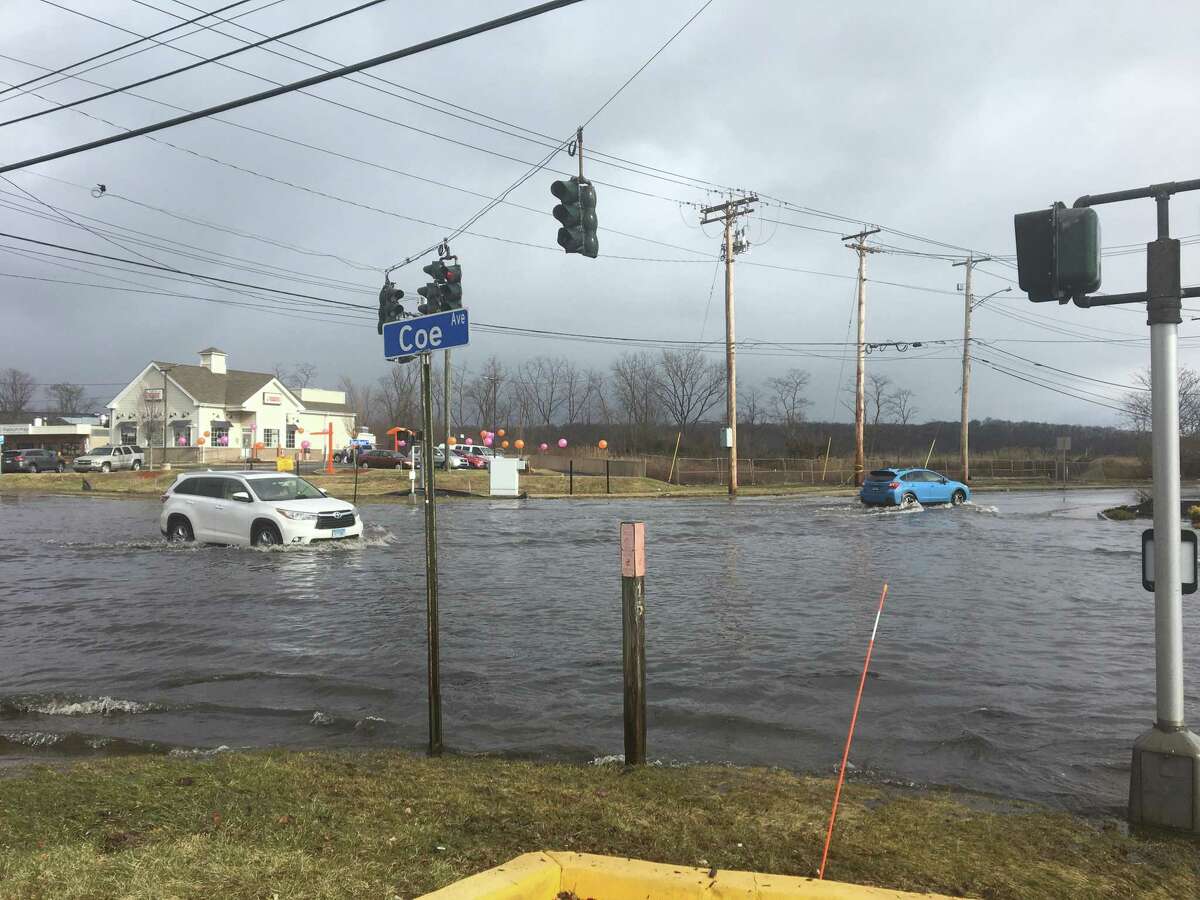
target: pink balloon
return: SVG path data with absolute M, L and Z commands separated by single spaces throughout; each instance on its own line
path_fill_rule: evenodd
M 402 448 L 407 446 L 407 442 L 403 440 L 399 441 L 399 447 L 403 447 Z
M 471 438 L 467 438 L 466 440 L 466 444 L 468 445 L 472 445 L 473 443 L 473 439 Z
M 548 450 L 548 444 L 544 442 L 540 444 L 539 448 L 542 452 Z
M 568 444 L 567 440 L 564 438 L 560 438 L 558 441 L 558 448 L 566 448 Z
M 301 448 L 304 450 L 309 450 L 311 445 L 309 441 L 306 440 L 301 442 Z
M 484 446 L 489 447 L 493 446 L 493 439 L 490 435 L 484 439 Z

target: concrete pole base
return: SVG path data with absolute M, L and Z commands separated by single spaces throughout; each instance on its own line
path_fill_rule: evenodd
M 1129 819 L 1132 825 L 1147 825 L 1181 830 L 1200 834 L 1200 737 L 1185 728 L 1172 731 L 1160 730 L 1157 726 L 1138 737 L 1133 746 L 1129 802 Z

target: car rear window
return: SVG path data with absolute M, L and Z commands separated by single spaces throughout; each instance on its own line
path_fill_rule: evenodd
M 880 481 L 889 481 L 896 477 L 896 472 L 892 470 L 883 469 L 871 471 L 868 476 L 868 479 Z

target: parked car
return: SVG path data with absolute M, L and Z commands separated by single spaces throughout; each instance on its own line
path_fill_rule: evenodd
M 871 471 L 865 478 L 860 494 L 861 501 L 868 505 L 911 506 L 919 502 L 923 505 L 945 503 L 961 505 L 970 499 L 970 489 L 966 484 L 952 480 L 931 470 L 919 468 L 890 468 Z
M 407 466 L 414 468 L 420 468 L 421 462 L 421 445 L 413 445 L 407 459 Z M 435 468 L 446 468 L 446 455 L 442 446 L 435 446 L 434 451 Z M 452 451 L 450 458 L 449 469 L 464 468 L 468 465 Z
M 363 527 L 355 506 L 327 496 L 325 491 L 295 475 L 273 472 L 207 472 L 181 474 L 161 498 L 160 531 L 171 542 L 200 542 L 254 546 L 305 544 L 319 541 L 361 537 Z
M 63 472 L 65 468 L 65 463 L 57 451 L 38 448 L 24 448 L 12 450 L 4 450 L 0 462 L 0 472 L 28 472 L 33 473 L 49 471 Z
M 84 455 L 77 457 L 72 464 L 75 472 L 110 472 L 124 469 L 139 470 L 144 467 L 144 454 L 142 448 L 135 445 L 119 445 L 97 448 Z
M 464 456 L 482 461 L 483 465 L 475 467 L 485 468 L 489 467 L 491 459 L 501 455 L 492 449 L 478 445 L 462 445 L 457 448 Z
M 488 458 L 481 455 L 470 454 L 464 451 L 468 448 L 456 447 L 452 451 L 452 456 L 457 458 L 462 461 L 464 467 L 469 467 L 475 469 L 484 469 L 488 468 Z
M 358 466 L 365 468 L 403 469 L 408 467 L 408 458 L 403 452 L 383 449 L 375 449 L 358 454 Z

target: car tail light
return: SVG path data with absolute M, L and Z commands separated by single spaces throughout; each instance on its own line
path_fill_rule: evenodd
M 15 462 L 20 462 L 24 461 L 24 457 L 23 455 L 19 455 L 15 457 Z
M 900 483 L 897 481 L 893 481 L 888 484 L 888 488 L 894 490 L 900 488 Z

